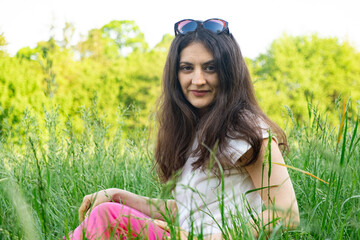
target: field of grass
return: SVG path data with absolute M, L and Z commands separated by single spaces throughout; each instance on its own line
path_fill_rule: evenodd
M 150 197 L 163 198 L 171 197 L 159 183 L 155 171 L 152 171 L 153 163 L 152 145 L 147 130 L 135 130 L 131 133 L 124 133 L 121 113 L 117 123 L 109 125 L 95 109 L 82 109 L 83 129 L 81 133 L 74 133 L 71 121 L 58 119 L 57 109 L 46 112 L 46 118 L 39 120 L 29 112 L 24 113 L 21 128 L 15 131 L 6 131 L 6 122 L 3 122 L 0 145 L 0 239 L 59 239 L 78 225 L 78 209 L 84 195 L 112 187 L 120 188 Z M 301 217 L 301 225 L 295 230 L 287 232 L 275 231 L 267 239 L 360 239 L 360 145 L 359 116 L 348 117 L 345 110 L 344 115 L 341 108 L 334 110 L 339 112 L 339 118 L 344 119 L 341 126 L 331 127 L 331 123 L 309 106 L 309 118 L 301 124 L 291 117 L 291 111 L 284 119 L 287 123 L 286 131 L 289 139 L 290 152 L 285 156 L 285 161 L 289 165 L 311 173 L 327 182 L 327 184 L 297 170 L 289 169 L 297 196 Z M 260 233 L 260 238 L 265 239 L 264 234 Z M 237 238 L 241 239 L 240 232 Z

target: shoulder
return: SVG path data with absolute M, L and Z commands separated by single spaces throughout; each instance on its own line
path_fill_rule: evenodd
M 230 135 L 227 140 L 227 145 L 226 152 L 228 156 L 229 156 L 232 163 L 235 164 L 245 153 L 250 154 L 252 154 L 252 150 L 251 152 L 252 146 L 250 140 L 248 136 L 235 136 L 235 134 L 230 134 Z M 266 142 L 269 137 L 272 138 L 277 144 L 277 140 L 276 137 L 272 135 L 270 128 L 266 123 L 259 118 L 258 119 L 256 125 L 258 127 L 253 130 L 259 135 L 261 141 Z
M 250 169 L 253 166 L 257 164 L 258 165 L 262 165 L 265 159 L 265 156 L 268 150 L 269 151 L 271 152 L 271 155 L 275 155 L 276 159 L 274 159 L 274 163 L 275 162 L 283 163 L 283 158 L 280 150 L 278 144 L 278 142 L 275 136 L 271 136 L 271 140 L 269 139 L 269 135 L 262 140 L 260 151 L 258 156 L 256 162 L 245 167 L 246 169 Z M 241 156 L 241 160 L 242 159 L 246 162 L 247 162 L 252 158 L 253 154 L 253 151 L 250 147 L 249 150 Z

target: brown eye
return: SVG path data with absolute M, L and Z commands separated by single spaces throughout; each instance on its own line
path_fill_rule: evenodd
M 188 65 L 182 65 L 181 67 L 180 65 L 180 70 L 183 71 L 191 71 L 192 69 L 192 67 Z
M 213 65 L 209 65 L 205 67 L 205 71 L 210 72 L 215 72 L 215 66 Z

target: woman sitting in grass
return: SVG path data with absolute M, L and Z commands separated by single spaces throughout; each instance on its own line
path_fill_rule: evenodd
M 176 236 L 182 239 L 193 237 L 208 239 L 238 238 L 250 233 L 256 236 L 263 228 L 268 232 L 281 225 L 284 229 L 294 228 L 299 222 L 298 207 L 293 187 L 286 168 L 281 165 L 284 161 L 278 146 L 286 146 L 286 137 L 283 131 L 262 112 L 256 100 L 250 76 L 237 42 L 229 31 L 227 22 L 220 19 L 210 19 L 205 21 L 183 20 L 175 24 L 175 37 L 170 48 L 163 75 L 163 88 L 158 115 L 158 133 L 155 156 L 160 178 L 165 182 L 174 182 L 173 200 L 152 199 L 134 194 L 124 190 L 112 188 L 85 196 L 79 211 L 81 225 L 70 235 L 70 239 L 123 239 L 137 237 L 147 239 L 165 239 Z

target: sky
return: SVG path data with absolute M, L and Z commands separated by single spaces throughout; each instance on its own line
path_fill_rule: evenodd
M 254 58 L 268 49 L 273 41 L 285 34 L 296 36 L 316 33 L 321 37 L 338 37 L 340 41 L 347 40 L 360 51 L 360 0 L 209 0 L 184 0 L 178 1 L 166 0 L 34 0 L 0 0 L 0 33 L 3 33 L 8 43 L 6 50 L 12 55 L 24 46 L 35 47 L 37 42 L 47 40 L 52 35 L 60 41 L 62 37 L 62 30 L 67 22 L 74 24 L 76 32 L 73 40 L 76 42 L 86 35 L 90 29 L 99 28 L 113 20 L 134 20 L 144 34 L 147 41 L 151 47 L 161 41 L 163 35 L 167 33 L 173 34 L 173 24 L 179 20 L 187 18 L 202 20 L 216 17 L 221 18 L 229 22 L 229 28 L 239 43 L 244 56 Z

